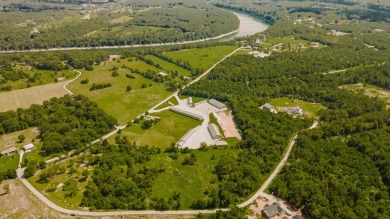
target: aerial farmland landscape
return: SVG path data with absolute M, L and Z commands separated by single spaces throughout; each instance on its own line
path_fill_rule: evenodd
M 258 219 L 346 218 L 385 219 L 390 217 L 390 5 L 387 0 L 176 0 L 29 0 L 0 0 L 0 218 L 189 218 L 208 219 L 233 218 Z

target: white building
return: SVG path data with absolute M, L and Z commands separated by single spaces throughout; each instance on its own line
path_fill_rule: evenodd
M 24 152 L 26 153 L 31 152 L 34 148 L 35 150 L 35 146 L 31 143 L 29 144 L 28 144 L 24 146 L 23 147 Z

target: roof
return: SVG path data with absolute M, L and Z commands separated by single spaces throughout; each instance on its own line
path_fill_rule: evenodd
M 264 207 L 264 210 L 263 211 L 267 218 L 271 218 L 275 216 L 279 213 L 278 208 L 278 206 L 276 205 L 272 205 Z
M 209 102 L 210 104 L 220 109 L 222 109 L 226 108 L 226 105 L 214 99 L 210 99 Z
M 169 75 L 168 74 L 163 72 L 159 72 L 158 75 L 165 76 Z
M 30 150 L 36 147 L 31 143 L 29 144 L 28 144 L 24 146 L 23 147 L 24 150 Z
M 286 112 L 290 114 L 300 114 L 302 113 L 302 109 L 298 106 L 294 107 L 288 108 L 286 108 Z
M 216 141 L 214 145 L 217 146 L 226 146 L 229 144 L 225 141 Z
M 184 115 L 197 120 L 202 120 L 203 118 L 203 116 L 199 114 L 183 109 L 175 106 L 171 107 L 168 109 L 170 110 L 177 113 Z
M 263 106 L 263 108 L 265 108 L 269 110 L 274 109 L 274 107 L 268 103 L 265 103 Z
M 176 146 L 180 147 L 184 146 L 185 143 L 196 133 L 196 129 L 194 128 L 192 129 L 190 129 L 176 144 Z
M 208 129 L 213 139 L 214 138 L 220 138 L 221 136 L 221 135 L 218 128 L 215 124 L 211 123 L 208 125 Z
M 5 155 L 9 153 L 15 152 L 17 149 L 18 148 L 12 147 L 8 149 L 1 152 L 1 155 Z
M 291 218 L 293 219 L 302 219 L 304 218 L 300 215 L 296 215 Z

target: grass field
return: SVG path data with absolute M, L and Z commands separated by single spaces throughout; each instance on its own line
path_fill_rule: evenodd
M 217 177 L 211 172 L 213 172 L 218 161 L 223 154 L 234 153 L 239 153 L 239 150 L 225 149 L 220 148 L 218 149 L 210 149 L 206 151 L 200 151 L 198 150 L 194 151 L 197 161 L 195 165 L 191 166 L 183 166 L 182 163 L 185 157 L 191 156 L 188 154 L 180 154 L 178 159 L 174 160 L 167 156 L 167 154 L 159 154 L 152 157 L 151 161 L 149 161 L 149 165 L 156 167 L 165 166 L 165 172 L 159 174 L 154 183 L 153 188 L 153 196 L 166 199 L 172 196 L 175 192 L 179 192 L 181 195 L 181 209 L 188 209 L 194 201 L 205 198 L 205 190 L 211 191 L 213 189 L 218 189 L 218 184 Z M 215 159 L 212 159 L 213 155 Z
M 342 88 L 345 88 L 359 93 L 360 92 L 365 95 L 371 97 L 376 97 L 383 100 L 387 104 L 387 108 L 390 108 L 390 90 L 387 90 L 373 85 L 367 84 L 352 84 L 348 85 L 344 85 L 340 87 Z
M 120 135 L 125 136 L 131 141 L 129 142 L 135 142 L 139 145 L 146 145 L 157 146 L 163 148 L 168 148 L 172 143 L 176 143 L 188 130 L 201 124 L 201 122 L 178 114 L 168 111 L 163 111 L 163 112 L 152 114 L 150 115 L 161 117 L 161 121 L 160 121 L 152 127 L 150 129 L 144 130 L 141 127 L 143 120 L 138 124 L 131 124 L 131 126 L 126 128 L 122 130 Z M 112 143 L 114 142 L 115 136 L 113 136 L 108 139 Z
M 3 172 L 9 169 L 15 169 L 15 171 L 18 167 L 20 155 L 18 154 L 14 154 L 16 155 L 6 156 L 1 156 L 0 159 L 0 172 Z
M 123 23 L 129 21 L 130 21 L 134 18 L 129 16 L 123 15 L 125 16 L 122 16 L 118 18 L 114 19 L 108 22 L 113 23 Z
M 148 59 L 152 60 L 155 64 L 159 64 L 164 70 L 169 71 L 173 71 L 173 72 L 177 71 L 179 76 L 191 76 L 191 75 L 190 71 L 181 67 L 166 61 L 159 58 L 155 56 L 151 55 L 146 55 L 145 58 Z
M 130 68 L 138 69 L 143 72 L 149 69 L 152 70 L 159 71 L 153 66 L 151 66 L 141 61 L 130 61 L 121 59 L 119 63 L 117 61 L 105 62 L 105 65 L 94 66 L 94 71 L 88 71 L 82 70 L 82 75 L 68 86 L 68 89 L 77 94 L 82 94 L 94 100 L 103 110 L 117 118 L 121 125 L 130 121 L 140 114 L 146 111 L 168 96 L 171 93 L 167 91 L 165 85 L 161 83 L 155 83 L 154 81 L 144 78 L 140 75 L 131 73 L 129 69 L 123 68 L 119 68 L 124 64 Z M 111 83 L 112 87 L 104 89 L 92 91 L 89 90 L 92 84 L 93 83 Z M 118 71 L 119 75 L 118 77 L 112 77 L 111 75 L 112 71 L 109 70 L 115 66 L 119 67 Z M 80 81 L 87 78 L 89 79 L 89 84 L 81 84 Z M 126 78 L 125 74 L 131 74 L 135 76 L 135 79 Z M 126 88 L 129 84 L 133 89 L 127 93 Z M 148 86 L 145 88 L 140 88 L 144 84 Z
M 176 98 L 174 97 L 171 98 L 167 101 L 162 104 L 158 107 L 155 109 L 157 110 L 172 106 L 173 103 L 173 106 L 174 105 L 178 105 L 178 102 Z M 171 103 L 172 103 L 171 105 L 170 103 Z
M 79 182 L 78 180 L 77 186 L 78 190 L 74 197 L 67 197 L 61 187 L 52 192 L 46 191 L 51 188 L 56 187 L 61 183 L 63 183 L 72 178 L 77 180 L 81 178 L 81 173 L 85 167 L 81 167 L 76 163 L 72 165 L 76 168 L 76 172 L 72 174 L 69 173 L 70 166 L 69 165 L 70 160 L 66 160 L 66 161 L 62 163 L 54 164 L 55 165 L 64 166 L 67 170 L 67 172 L 62 174 L 57 175 L 50 179 L 48 183 L 38 183 L 37 181 L 39 178 L 39 173 L 27 180 L 39 191 L 56 204 L 62 207 L 70 209 L 81 210 L 80 204 L 83 196 L 83 192 L 89 181 Z M 89 175 L 92 175 L 92 170 L 89 170 Z M 77 158 L 71 160 L 76 161 Z
M 7 134 L 1 135 L 0 138 L 0 151 L 6 150 L 7 149 L 11 147 L 16 147 L 18 148 L 29 143 L 31 143 L 32 139 L 36 139 L 34 140 L 37 141 L 39 140 L 34 138 L 39 134 L 39 130 L 35 128 L 30 128 L 28 129 L 19 131 Z M 25 136 L 25 140 L 21 143 L 19 143 L 18 137 L 19 135 L 23 135 Z
M 68 81 L 64 81 L 62 82 L 55 83 L 53 84 L 49 84 L 38 86 L 23 89 L 0 93 L 0 112 L 11 110 L 15 110 L 18 108 L 27 108 L 34 104 L 42 104 L 43 101 L 51 99 L 53 97 L 61 97 L 68 93 L 62 88 Z
M 305 115 L 311 118 L 318 118 L 318 116 L 316 114 L 320 109 L 325 108 L 325 107 L 319 104 L 310 103 L 300 100 L 291 100 L 285 97 L 283 98 L 279 98 L 271 100 L 269 103 L 270 104 L 276 107 L 279 107 L 279 111 L 284 111 L 283 108 L 286 107 L 292 107 L 299 106 L 301 107 L 303 111 L 303 115 Z
M 207 98 L 197 97 L 192 97 L 192 100 L 194 104 L 205 100 L 209 100 Z M 180 95 L 179 98 L 182 99 L 187 99 L 188 97 L 189 96 Z
M 233 54 L 236 55 L 249 55 L 249 51 L 250 52 L 252 51 L 248 49 L 241 49 L 237 51 Z
M 179 59 L 189 63 L 192 67 L 193 68 L 200 68 L 206 70 L 212 66 L 214 64 L 223 58 L 223 57 L 232 52 L 238 48 L 235 46 L 219 46 L 215 47 L 211 47 L 199 49 L 190 49 L 171 52 L 165 53 L 164 55 L 174 60 L 178 60 Z

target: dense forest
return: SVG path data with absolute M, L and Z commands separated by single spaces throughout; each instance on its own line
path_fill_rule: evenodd
M 159 43 L 178 42 L 201 39 L 218 36 L 236 30 L 239 26 L 239 19 L 231 13 L 217 8 L 202 1 L 191 1 L 187 0 L 178 2 L 174 0 L 161 1 L 158 5 L 151 2 L 140 6 L 135 3 L 130 2 L 124 5 L 115 3 L 97 6 L 93 9 L 83 8 L 78 13 L 74 13 L 78 8 L 49 9 L 32 13 L 19 10 L 4 12 L 0 14 L 0 28 L 0 50 L 18 50 L 41 49 L 65 47 L 93 47 Z M 43 19 L 38 16 L 52 18 L 52 20 Z M 113 13 L 112 9 L 117 9 L 119 13 Z M 58 11 L 59 15 L 53 15 Z
M 16 111 L 0 112 L 0 134 L 12 133 L 16 131 L 23 130 L 29 127 L 38 127 L 40 132 L 39 136 L 43 142 L 41 150 L 46 155 L 75 150 L 81 150 L 85 148 L 87 144 L 112 130 L 117 123 L 116 119 L 106 114 L 105 112 L 98 108 L 97 104 L 91 101 L 87 98 L 79 95 L 73 96 L 67 95 L 61 98 L 53 98 L 49 101 L 45 101 L 42 105 L 33 105 L 27 109 L 19 109 Z

